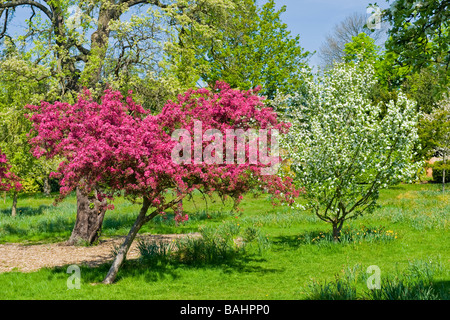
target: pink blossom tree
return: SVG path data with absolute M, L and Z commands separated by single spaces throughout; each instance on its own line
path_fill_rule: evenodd
M 4 155 L 0 149 L 0 191 L 9 191 L 12 189 L 21 189 L 20 179 L 12 172 L 10 170 L 10 165 L 8 164 L 8 160 L 5 154 Z
M 5 154 L 4 155 L 0 149 L 0 191 L 15 191 L 17 192 L 22 190 L 22 186 L 20 182 L 20 178 L 17 175 L 10 171 L 11 167 L 8 163 L 8 160 Z M 17 198 L 16 195 L 13 199 L 12 214 L 13 218 L 16 214 L 16 210 Z
M 30 140 L 36 157 L 60 155 L 64 158 L 55 174 L 60 177 L 61 188 L 60 193 L 62 197 L 81 186 L 90 193 L 93 186 L 98 186 L 101 191 L 95 194 L 100 202 L 105 197 L 112 198 L 123 193 L 126 197 L 142 198 L 142 206 L 135 222 L 118 251 L 104 282 L 108 284 L 112 283 L 134 239 L 143 225 L 170 208 L 174 209 L 183 198 L 198 189 L 208 193 L 216 192 L 222 196 L 232 196 L 238 204 L 245 192 L 255 188 L 263 189 L 283 201 L 292 202 L 299 192 L 293 185 L 291 179 L 261 173 L 269 164 L 258 161 L 235 162 L 229 161 L 175 161 L 173 155 L 179 142 L 172 138 L 174 131 L 181 129 L 194 135 L 198 121 L 202 123 L 202 135 L 213 129 L 224 133 L 229 129 L 252 129 L 277 130 L 282 133 L 286 133 L 290 125 L 278 121 L 276 114 L 272 109 L 264 107 L 262 98 L 256 95 L 256 90 L 244 91 L 234 90 L 224 83 L 218 83 L 214 90 L 205 89 L 191 90 L 179 96 L 177 102 L 169 101 L 160 114 L 154 116 L 135 104 L 130 96 L 124 99 L 119 92 L 106 91 L 100 103 L 93 101 L 87 92 L 73 105 L 57 102 L 53 104 L 44 102 L 39 106 L 27 106 L 34 113 L 28 117 L 33 123 L 35 136 Z M 226 156 L 215 149 L 210 155 L 215 159 Z M 245 158 L 249 160 L 251 146 L 246 146 Z M 206 151 L 210 142 L 202 141 L 202 149 Z M 186 220 L 184 215 L 176 219 Z M 222 135 L 223 143 L 228 136 Z M 191 144 L 192 155 L 196 152 Z

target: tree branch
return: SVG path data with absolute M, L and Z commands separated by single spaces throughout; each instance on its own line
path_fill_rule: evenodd
M 123 4 L 127 4 L 129 8 L 130 7 L 140 4 L 150 4 L 155 5 L 160 8 L 164 8 L 163 9 L 168 7 L 169 6 L 160 2 L 162 1 L 156 0 L 121 0 L 120 3 Z
M 154 217 L 162 212 L 167 209 L 172 207 L 182 200 L 186 195 L 187 194 L 181 194 L 176 198 L 169 202 L 161 206 L 156 209 L 149 215 L 145 217 L 144 223 L 146 223 L 154 218 Z
M 5 18 L 5 19 L 2 32 L 0 32 L 0 39 L 2 39 L 5 35 L 7 30 L 7 26 L 9 10 L 10 9 L 6 8 Z M 2 16 L 5 9 L 5 8 L 2 8 L 0 11 L 0 19 L 1 17 Z
M 0 3 L 0 8 L 13 8 L 25 5 L 29 5 L 35 7 L 39 9 L 46 14 L 49 19 L 52 20 L 53 18 L 53 14 L 51 10 L 50 10 L 42 4 L 38 2 L 31 0 L 15 0 L 8 2 L 4 3 Z

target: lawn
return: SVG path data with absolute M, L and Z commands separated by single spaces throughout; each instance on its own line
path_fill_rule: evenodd
M 181 299 L 185 300 L 210 299 L 228 300 L 279 299 L 295 300 L 310 299 L 386 299 L 391 298 L 448 299 L 450 286 L 449 257 L 449 233 L 450 193 L 442 194 L 439 184 L 403 184 L 381 191 L 378 207 L 374 213 L 346 223 L 340 244 L 331 240 L 331 227 L 307 211 L 300 211 L 281 206 L 272 207 L 270 199 L 265 195 L 259 197 L 249 194 L 243 199 L 240 213 L 231 212 L 232 201 L 205 201 L 199 193 L 183 204 L 191 219 L 178 227 L 168 213 L 168 220 L 159 217 L 142 228 L 141 233 L 188 233 L 209 230 L 236 230 L 242 235 L 250 231 L 256 232 L 255 244 L 244 250 L 230 246 L 231 254 L 226 256 L 214 256 L 207 259 L 185 259 L 192 251 L 186 251 L 184 258 L 158 255 L 150 258 L 126 261 L 114 285 L 99 285 L 109 268 L 108 264 L 95 268 L 81 267 L 81 289 L 67 290 L 67 267 L 48 269 L 27 273 L 14 271 L 0 274 L 0 299 Z M 65 241 L 70 235 L 75 219 L 75 197 L 71 196 L 54 208 L 52 199 L 39 195 L 24 195 L 19 198 L 17 218 L 9 217 L 10 198 L 0 199 L 0 243 L 21 242 L 28 244 Z M 102 238 L 126 234 L 139 210 L 139 205 L 117 198 L 114 210 L 107 213 L 104 222 Z M 368 267 L 376 265 L 381 272 L 382 290 L 368 290 L 366 283 L 372 274 L 366 272 Z

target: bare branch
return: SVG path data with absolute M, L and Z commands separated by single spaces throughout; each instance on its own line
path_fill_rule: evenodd
M 36 1 L 30 0 L 13 0 L 15 1 L 11 1 L 4 3 L 0 3 L 0 8 L 15 8 L 20 6 L 29 5 L 31 6 L 39 9 L 46 14 L 49 19 L 51 20 L 53 19 L 53 15 L 52 11 L 42 4 Z
M 3 29 L 0 33 L 0 39 L 1 39 L 5 36 L 7 29 L 8 18 L 9 10 L 10 9 L 6 8 L 5 18 L 5 20 L 3 25 Z M 2 16 L 5 9 L 5 8 L 2 8 L 0 11 L 0 19 L 1 17 Z
M 162 1 L 156 0 L 121 0 L 120 3 L 124 3 L 128 5 L 128 7 L 131 7 L 140 4 L 150 4 L 155 5 L 160 8 L 164 8 L 163 9 L 168 7 L 169 6 L 160 2 Z

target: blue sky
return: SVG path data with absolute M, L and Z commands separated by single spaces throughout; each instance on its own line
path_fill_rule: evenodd
M 333 31 L 334 26 L 353 13 L 358 12 L 365 14 L 370 3 L 375 3 L 377 0 L 275 0 L 278 9 L 285 4 L 287 11 L 281 16 L 283 21 L 286 23 L 293 36 L 300 35 L 300 43 L 302 47 L 311 52 L 318 51 L 326 36 Z M 28 9 L 17 10 L 16 17 L 21 21 L 29 16 Z M 318 65 L 319 61 L 317 54 L 310 59 L 310 66 Z M 14 20 L 10 30 L 19 28 L 24 24 Z M 382 8 L 386 8 L 388 5 L 386 0 L 381 0 L 376 3 Z M 262 4 L 266 0 L 258 0 L 258 4 Z
M 342 21 L 348 16 L 355 12 L 359 12 L 365 14 L 368 6 L 376 2 L 376 0 L 283 0 L 275 0 L 278 9 L 285 4 L 287 11 L 281 16 L 283 21 L 288 25 L 288 29 L 291 31 L 293 36 L 300 35 L 300 43 L 302 47 L 311 52 L 318 51 L 327 34 L 331 33 L 335 25 Z M 319 61 L 316 53 L 310 60 L 310 65 L 317 65 Z M 387 1 L 381 0 L 376 3 L 382 8 L 388 8 Z

